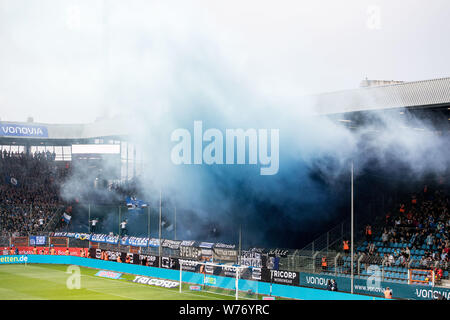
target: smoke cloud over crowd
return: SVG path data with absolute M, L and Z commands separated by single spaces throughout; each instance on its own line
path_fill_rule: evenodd
M 76 64 L 92 66 L 92 73 L 81 74 L 96 89 L 95 93 L 79 90 L 71 83 L 67 90 L 81 103 L 77 93 L 91 97 L 85 104 L 97 104 L 97 115 L 120 118 L 127 128 L 129 141 L 136 145 L 143 162 L 143 170 L 139 176 L 139 194 L 150 203 L 152 210 L 158 207 L 161 191 L 166 213 L 172 215 L 172 208 L 177 207 L 177 238 L 184 239 L 237 242 L 239 225 L 243 228 L 244 244 L 257 246 L 292 247 L 303 245 L 315 232 L 321 231 L 315 224 L 333 224 L 344 215 L 349 201 L 349 174 L 352 160 L 357 176 L 374 165 L 383 174 L 413 177 L 418 181 L 427 174 L 445 175 L 449 167 L 449 139 L 425 119 L 408 119 L 398 112 L 382 112 L 366 114 L 363 124 L 351 128 L 331 117 L 316 115 L 317 103 L 312 96 L 308 99 L 301 98 L 307 93 L 348 88 L 351 81 L 339 84 L 349 70 L 359 70 L 352 80 L 355 88 L 365 71 L 380 63 L 366 60 L 355 53 L 355 42 L 347 35 L 354 31 L 360 47 L 368 41 L 370 48 L 383 47 L 377 34 L 371 43 L 365 23 L 367 3 L 353 2 L 351 16 L 347 16 L 331 1 L 326 2 L 327 11 L 313 6 L 299 6 L 289 16 L 290 1 L 275 17 L 269 14 L 272 7 L 266 2 L 245 6 L 235 14 L 228 8 L 215 8 L 215 13 L 223 9 L 221 17 L 210 13 L 204 2 L 195 2 L 195 9 L 181 2 L 171 5 L 160 2 L 131 2 L 126 7 L 117 1 L 95 3 L 95 8 L 87 9 L 86 3 L 74 1 L 69 32 L 88 53 L 77 47 L 75 63 L 70 62 L 71 55 L 67 53 L 69 68 L 77 68 Z M 170 156 L 176 143 L 170 138 L 175 130 L 186 129 L 192 136 L 191 144 L 194 149 L 194 121 L 202 121 L 204 131 L 214 129 L 225 134 L 226 130 L 277 130 L 279 136 L 278 171 L 271 175 L 260 175 L 261 165 L 251 164 L 247 155 L 245 164 L 175 164 Z M 83 190 L 92 172 L 78 168 L 62 189 L 66 200 L 72 200 Z M 145 234 L 147 229 L 144 218 L 129 214 L 130 232 Z M 87 57 L 94 46 L 95 60 L 84 63 L 80 57 Z M 82 42 L 73 32 L 90 39 L 89 43 Z M 389 28 L 389 20 L 382 20 L 382 27 Z M 118 221 L 109 218 L 108 223 L 117 225 Z M 332 11 L 342 14 L 341 18 L 333 16 Z M 45 78 L 52 76 L 48 71 L 43 73 Z M 312 17 L 316 17 L 320 23 L 314 24 Z M 381 8 L 390 4 L 381 1 Z

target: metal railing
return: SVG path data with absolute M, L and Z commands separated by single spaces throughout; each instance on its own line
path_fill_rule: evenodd
M 56 218 L 61 216 L 61 212 L 63 211 L 63 207 L 59 207 L 55 212 L 49 221 L 46 225 L 43 230 L 43 232 L 50 232 L 47 230 L 50 230 L 55 229 L 58 219 Z
M 301 249 L 296 251 L 299 256 L 308 256 L 312 257 L 319 252 L 321 253 L 326 252 L 334 251 L 340 247 L 344 238 L 349 237 L 350 233 L 350 220 L 346 220 L 333 228 L 327 232 L 323 234 Z

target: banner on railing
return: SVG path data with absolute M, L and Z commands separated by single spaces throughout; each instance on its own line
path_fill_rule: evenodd
M 175 250 L 178 250 L 180 247 L 181 241 L 172 240 L 164 239 L 161 246 L 167 248 Z
M 50 250 L 52 249 L 54 250 L 54 254 L 57 255 L 83 256 L 82 252 L 84 252 L 84 256 L 87 256 L 88 250 L 87 248 L 63 247 L 36 247 L 37 255 L 50 255 L 52 251 Z M 35 253 L 34 247 L 30 246 L 24 246 L 20 247 L 17 247 L 18 251 L 20 255 L 34 255 Z M 9 251 L 8 248 L 0 248 L 0 252 L 4 255 L 9 255 Z
M 30 236 L 29 238 L 29 242 L 30 246 L 35 246 L 45 245 L 46 241 L 46 236 Z
M 198 247 L 186 246 L 180 246 L 180 256 L 184 258 L 197 259 L 199 259 L 201 256 L 201 249 L 197 248 Z
M 227 249 L 219 248 L 215 247 L 213 250 L 214 255 L 214 259 L 219 260 L 232 261 L 236 262 L 237 256 L 237 251 L 232 249 Z
M 268 282 L 287 285 L 291 285 L 298 286 L 300 285 L 299 280 L 299 272 L 291 271 L 276 270 L 272 270 L 265 268 L 261 268 L 262 272 L 262 277 L 263 281 Z
M 266 265 L 266 256 L 257 251 L 251 250 L 247 251 L 242 251 L 240 256 L 239 259 L 241 265 L 248 266 L 256 267 L 260 268 Z

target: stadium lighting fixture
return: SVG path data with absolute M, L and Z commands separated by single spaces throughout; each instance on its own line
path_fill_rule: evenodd
M 354 246 L 353 242 L 354 238 L 354 163 L 352 159 L 351 166 L 351 237 L 350 241 L 351 247 L 351 253 L 350 251 L 351 257 L 351 292 L 353 295 L 354 291 Z
M 159 245 L 158 249 L 159 255 L 159 266 L 161 266 L 161 242 L 162 232 L 161 228 L 162 218 L 162 190 L 160 187 L 159 212 Z
M 340 119 L 337 121 L 342 122 L 347 122 L 348 123 L 353 121 L 345 119 Z

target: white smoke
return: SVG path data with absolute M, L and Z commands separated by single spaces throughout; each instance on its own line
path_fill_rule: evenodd
M 408 169 L 402 174 L 419 176 L 429 172 L 440 174 L 448 170 L 448 138 L 437 134 L 427 121 L 417 119 L 415 126 L 406 128 L 401 114 L 381 113 L 372 116 L 378 126 L 366 125 L 351 131 L 332 118 L 315 116 L 314 103 L 304 104 L 303 94 L 356 87 L 365 72 L 384 78 L 395 78 L 402 73 L 404 81 L 425 73 L 412 73 L 411 58 L 415 51 L 406 46 L 400 49 L 381 42 L 382 35 L 396 34 L 395 41 L 404 38 L 415 44 L 429 39 L 412 34 L 422 26 L 393 24 L 409 15 L 410 21 L 421 22 L 417 1 L 410 7 L 393 6 L 398 17 L 382 16 L 380 34 L 366 28 L 368 1 L 352 1 L 345 5 L 334 1 L 312 2 L 287 1 L 276 5 L 268 1 L 248 2 L 229 2 L 213 5 L 206 1 L 183 2 L 133 1 L 125 5 L 118 1 L 73 1 L 68 14 L 65 5 L 48 4 L 46 18 L 39 17 L 31 10 L 18 15 L 11 5 L 2 1 L 4 16 L 21 18 L 6 38 L 17 50 L 18 58 L 30 63 L 17 71 L 23 87 L 31 87 L 26 94 L 17 94 L 13 100 L 4 94 L 10 83 L 1 78 L 0 104 L 31 104 L 51 121 L 63 123 L 82 114 L 81 119 L 92 120 L 99 116 L 120 116 L 128 127 L 130 141 L 137 145 L 145 160 L 142 191 L 155 205 L 161 189 L 166 200 L 189 212 L 180 225 L 192 224 L 183 231 L 195 238 L 203 236 L 201 229 L 215 223 L 228 230 L 244 222 L 256 243 L 281 230 L 300 232 L 307 230 L 306 221 L 312 216 L 325 218 L 334 214 L 334 207 L 322 208 L 328 200 L 327 192 L 311 178 L 310 173 L 315 172 L 337 188 L 341 177 L 349 172 L 350 161 L 354 161 L 358 174 L 375 159 L 385 167 L 393 165 L 392 158 L 404 162 Z M 280 129 L 280 171 L 276 176 L 259 177 L 259 168 L 248 166 L 176 166 L 170 161 L 171 133 L 178 128 L 192 129 L 194 120 L 201 120 L 206 128 L 229 129 Z M 63 189 L 68 199 L 84 187 L 87 171 L 74 176 Z M 437 77 L 444 70 L 437 57 L 429 67 Z M 388 1 L 378 1 L 384 13 L 393 12 Z M 434 4 L 431 8 L 437 17 L 444 12 Z M 64 121 L 55 120 L 57 112 L 66 114 Z M 42 58 L 33 63 L 28 51 Z M 40 42 L 39 32 L 52 34 Z M 0 53 L 0 60 L 7 61 L 5 54 Z M 45 105 L 59 106 L 50 111 Z M 403 57 L 407 50 L 411 59 Z M 30 31 L 35 39 L 26 36 Z

